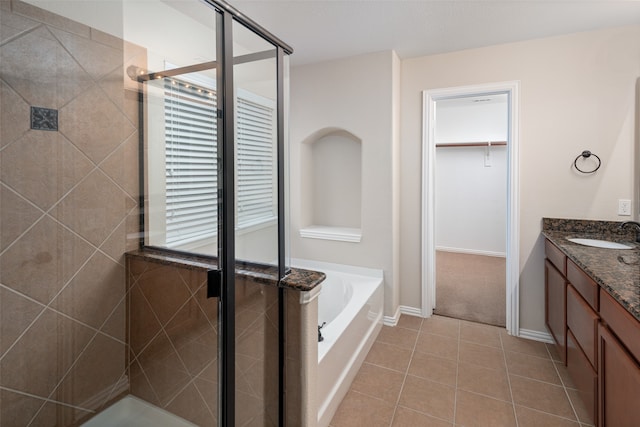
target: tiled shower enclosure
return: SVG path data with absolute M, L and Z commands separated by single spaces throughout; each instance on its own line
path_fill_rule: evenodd
M 22 2 L 1 0 L 0 5 L 0 408 L 0 426 L 66 426 L 91 415 L 127 389 L 125 252 L 138 246 L 138 117 L 137 96 L 133 82 L 127 83 L 124 71 L 128 65 L 146 63 L 144 51 L 104 33 Z

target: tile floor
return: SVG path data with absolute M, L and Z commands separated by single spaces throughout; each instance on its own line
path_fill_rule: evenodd
M 427 426 L 508 427 L 583 427 L 592 425 L 553 346 L 538 342 L 512 337 L 502 328 L 439 316 L 425 319 L 403 315 L 395 328 L 384 326 L 331 423 L 331 427 L 416 427 Z

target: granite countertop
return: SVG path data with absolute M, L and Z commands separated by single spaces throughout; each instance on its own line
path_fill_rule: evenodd
M 619 229 L 619 222 L 574 220 L 544 218 L 542 234 L 560 249 L 564 254 L 581 268 L 640 322 L 640 246 L 635 243 L 635 227 L 629 227 L 624 230 Z M 572 237 L 597 239 L 614 241 L 635 246 L 635 249 L 624 250 L 608 249 L 585 246 L 568 241 Z
M 250 278 L 258 283 L 275 286 L 279 284 L 283 287 L 300 291 L 310 291 L 320 284 L 326 278 L 325 274 L 321 272 L 295 268 L 291 268 L 290 271 L 280 282 L 277 277 L 277 268 L 274 266 L 262 265 L 253 263 L 237 262 L 236 274 L 241 277 Z M 127 252 L 126 256 L 178 267 L 196 270 L 207 270 L 217 269 L 217 259 L 202 256 L 176 253 L 148 248 Z

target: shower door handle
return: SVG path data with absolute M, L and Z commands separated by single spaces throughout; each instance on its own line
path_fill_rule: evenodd
M 218 298 L 221 296 L 222 274 L 222 270 L 207 270 L 207 298 Z

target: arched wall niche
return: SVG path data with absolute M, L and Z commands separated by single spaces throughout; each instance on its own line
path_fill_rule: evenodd
M 357 242 L 361 240 L 362 172 L 362 140 L 347 130 L 332 127 L 322 129 L 310 135 L 301 143 L 301 226 L 300 235 L 304 237 Z

